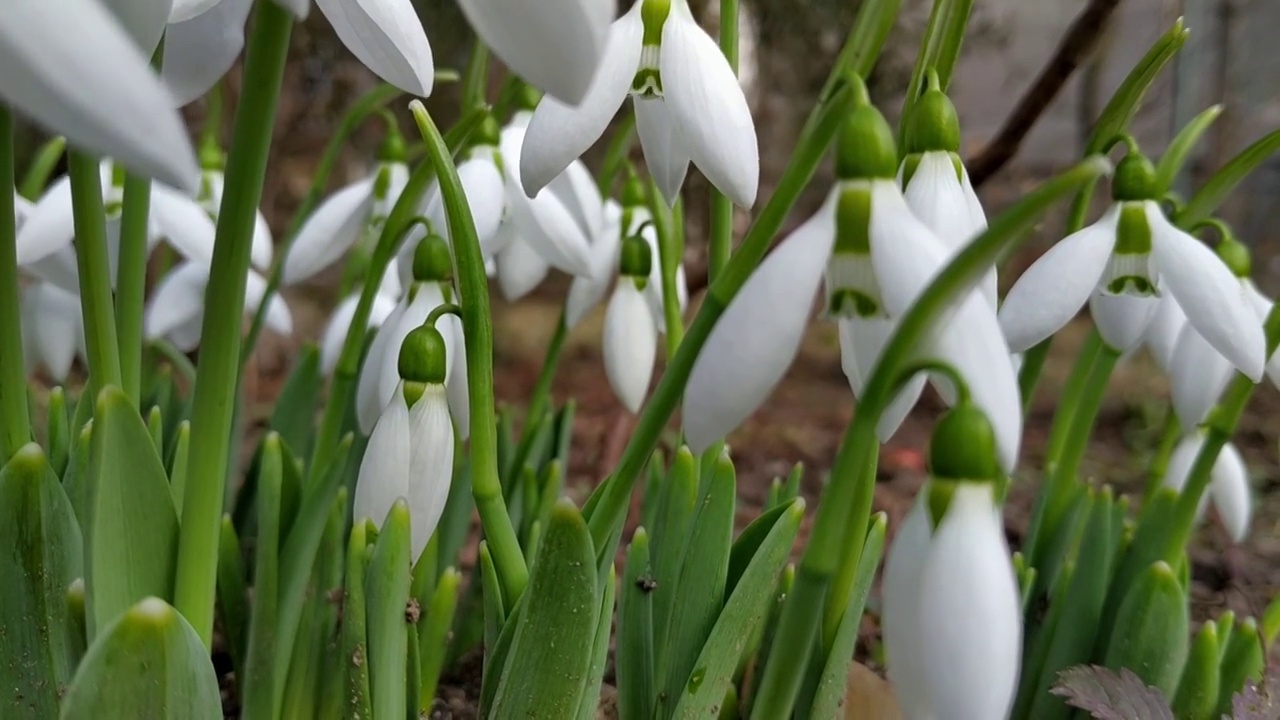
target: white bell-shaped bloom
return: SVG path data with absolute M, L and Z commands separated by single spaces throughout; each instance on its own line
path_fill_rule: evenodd
M 1211 249 L 1170 223 L 1154 200 L 1117 201 L 1096 223 L 1060 241 L 1026 271 L 1009 292 L 1000 310 L 1001 325 L 1013 351 L 1024 351 L 1058 331 L 1089 301 L 1102 339 L 1118 351 L 1129 351 L 1141 340 L 1155 318 L 1159 295 L 1168 291 L 1186 315 L 1187 322 L 1236 367 L 1256 381 L 1262 376 L 1265 359 L 1265 340 L 1262 327 L 1242 291 L 1239 281 Z
M 410 407 L 406 400 L 406 382 L 399 382 L 393 396 L 376 421 L 361 463 L 354 496 L 353 517 L 367 518 L 380 525 L 395 502 L 403 498 L 409 507 L 410 517 L 412 558 L 416 562 L 438 525 L 447 498 L 453 471 L 454 433 L 444 386 L 437 384 L 421 385 L 422 393 Z
M 119 160 L 126 167 L 176 187 L 194 191 L 198 175 L 197 164 L 182 118 L 173 108 L 172 98 L 150 66 L 150 49 L 141 48 L 134 33 L 155 33 L 152 46 L 163 29 L 169 8 L 155 20 L 152 3 L 113 3 L 110 8 L 97 0 L 16 0 L 6 3 L 0 31 L 0 99 L 49 130 L 66 136 L 72 145 Z M 138 18 L 116 17 L 115 8 L 139 11 Z
M 1184 324 L 1173 349 L 1169 371 L 1172 402 L 1182 427 L 1189 430 L 1198 426 L 1207 416 L 1219 399 L 1233 375 L 1234 369 L 1230 361 L 1224 357 L 1189 324 Z M 1272 301 L 1261 293 L 1250 279 L 1240 279 L 1241 289 L 1260 326 L 1272 308 Z M 1265 369 L 1273 383 L 1280 383 L 1280 356 L 1273 355 Z
M 495 259 L 497 276 L 499 287 L 505 299 L 512 301 L 518 300 L 528 294 L 544 280 L 549 272 L 550 266 L 526 241 L 513 237 L 497 255 Z
M 943 151 L 931 151 L 922 153 L 903 189 L 905 200 L 915 215 L 941 239 L 957 252 L 987 229 L 986 215 L 963 164 L 951 153 Z M 984 295 L 994 308 L 997 303 L 997 272 L 993 267 L 985 276 L 980 286 Z
M 192 262 L 185 262 L 173 269 L 158 285 L 149 300 L 144 319 L 144 332 L 149 339 L 165 338 L 181 351 L 190 352 L 199 345 L 201 335 L 209 270 L 207 266 Z M 272 295 L 265 319 L 265 326 L 285 337 L 292 333 L 292 317 L 287 305 L 279 295 Z M 250 269 L 246 278 L 245 305 L 246 318 L 252 318 L 263 300 L 267 284 L 266 279 Z
M 393 394 L 399 380 L 398 359 L 401 346 L 410 332 L 424 323 L 433 309 L 446 302 L 440 282 L 419 282 L 414 285 L 384 320 L 370 345 L 361 369 L 356 392 L 357 419 L 363 432 L 370 433 Z M 451 331 L 454 326 L 442 319 L 437 326 L 444 338 L 449 357 L 453 357 L 461 339 Z M 445 384 L 449 383 L 452 373 L 446 372 Z
M 315 0 L 317 4 L 347 48 L 367 67 L 382 79 L 408 93 L 422 97 L 430 96 L 433 87 L 434 73 L 432 50 L 412 0 Z
M 638 132 L 649 170 L 669 203 L 674 203 L 691 161 L 734 203 L 748 208 L 754 204 L 758 186 L 759 156 L 753 119 L 740 85 L 719 48 L 694 19 L 686 0 L 641 0 L 611 26 L 602 60 L 588 91 L 576 107 L 550 97 L 543 98 L 530 122 L 520 165 L 525 192 L 537 194 L 599 138 L 628 95 L 633 96 Z
M 927 486 L 919 492 L 915 502 L 894 536 L 885 559 L 882 589 L 883 598 L 880 625 L 887 661 L 887 673 L 904 716 L 911 720 L 931 718 L 932 706 L 925 676 L 925 657 L 928 651 L 919 614 L 924 564 L 928 556 L 932 534 L 926 501 L 929 490 Z
M 524 0 L 460 0 L 458 5 L 481 40 L 517 75 L 562 101 L 574 106 L 584 99 L 599 65 L 616 7 L 616 0 L 545 0 L 535 3 Z
M 408 181 L 409 171 L 404 162 L 382 162 L 373 175 L 346 186 L 325 199 L 307 219 L 298 232 L 284 265 L 282 276 L 283 284 L 290 285 L 309 279 L 335 262 L 363 237 L 375 243 L 388 214 Z
M 22 289 L 20 307 L 24 356 L 28 373 L 44 368 L 52 380 L 58 383 L 65 382 L 75 358 L 85 356 L 85 342 L 81 303 L 79 296 L 46 282 L 33 282 Z
M 1171 294 L 1166 293 L 1160 300 L 1155 315 L 1144 337 L 1143 342 L 1157 363 L 1167 374 L 1171 373 L 1175 347 L 1186 321 L 1186 315 Z
M 1227 442 L 1219 453 L 1210 472 L 1209 494 L 1201 499 L 1197 513 L 1202 514 L 1208 502 L 1211 498 L 1224 527 L 1234 542 L 1241 543 L 1247 537 L 1252 515 L 1252 505 L 1249 475 L 1242 457 L 1233 443 Z M 1185 487 L 1192 467 L 1204 443 L 1204 434 L 1200 430 L 1185 436 L 1171 454 L 1166 474 L 1163 480 L 1165 486 L 1180 491 Z
M 321 347 L 321 365 L 322 373 L 327 376 L 333 372 L 341 355 L 341 351 L 351 327 L 359 300 L 359 293 L 351 295 L 341 302 L 333 312 L 322 336 Z M 366 329 L 379 328 L 396 307 L 397 302 L 394 298 L 380 292 L 375 295 Z
M 855 394 L 860 394 L 894 326 L 953 253 L 909 210 L 894 179 L 841 181 L 818 213 L 780 243 L 742 287 L 713 329 L 692 370 L 684 400 L 684 426 L 690 446 L 698 452 L 742 423 L 770 394 L 796 356 L 814 300 L 826 274 L 827 311 L 846 327 L 842 361 Z M 995 430 L 1002 465 L 1008 472 L 1015 464 L 1023 426 L 1016 376 L 994 312 L 979 292 L 970 292 L 954 305 L 947 318 L 940 318 L 924 343 L 915 349 L 916 359 L 946 362 L 965 379 L 975 404 L 988 415 Z M 869 216 L 859 228 L 841 228 L 837 220 L 837 202 L 844 193 L 866 193 Z M 891 435 L 905 409 L 889 409 L 879 426 L 882 439 Z M 898 396 L 907 408 L 914 404 L 921 380 Z M 951 394 L 948 382 L 938 384 L 945 397 Z M 866 238 L 866 247 L 857 247 L 857 237 Z M 852 240 L 855 247 L 838 247 Z
M 1009 714 L 1017 686 L 1021 660 L 1022 615 L 1019 591 L 991 483 L 958 483 L 947 510 L 934 533 L 923 565 L 919 596 L 914 600 L 919 606 L 920 636 L 924 643 L 924 684 L 934 713 L 926 717 L 1000 720 Z M 900 598 L 902 602 L 911 604 L 912 598 Z
M 624 275 L 618 282 L 607 308 L 604 325 L 602 348 L 607 378 L 615 393 L 630 412 L 637 413 L 642 405 L 651 380 L 657 349 L 657 327 L 651 309 L 642 292 L 637 286 L 637 279 Z
M 172 96 L 175 106 L 184 106 L 203 96 L 226 74 L 240 54 L 244 44 L 244 30 L 253 0 L 177 0 L 172 9 L 165 35 L 165 43 L 161 75 Z

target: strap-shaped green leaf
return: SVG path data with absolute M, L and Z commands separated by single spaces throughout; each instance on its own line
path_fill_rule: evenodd
M 493 702 L 491 718 L 571 718 L 577 713 L 591 666 L 596 634 L 596 616 L 599 611 L 594 549 L 585 522 L 575 506 L 569 500 L 560 500 L 552 511 L 520 610 L 512 616 L 518 624 Z
M 1204 219 L 1208 218 L 1217 208 L 1246 177 L 1280 148 L 1280 130 L 1276 130 L 1255 142 L 1217 171 L 1192 198 L 1178 215 L 1176 219 L 1179 226 L 1187 228 Z
M 420 710 L 429 709 L 435 696 L 438 683 L 447 653 L 450 635 L 457 606 L 461 575 L 450 566 L 440 576 L 434 592 L 425 610 L 425 616 L 419 625 L 418 637 L 420 664 L 419 687 Z
M 393 505 L 382 525 L 366 577 L 367 627 L 372 705 L 375 718 L 406 718 L 407 708 L 408 655 L 409 627 L 405 615 L 410 593 L 412 558 L 410 544 L 410 510 L 402 498 Z
M 308 343 L 303 346 L 291 372 L 277 399 L 269 424 L 270 428 L 280 434 L 284 443 L 301 457 L 310 457 L 310 445 L 314 430 L 316 410 L 316 400 L 320 395 L 323 383 L 320 367 L 320 355 L 315 345 Z
M 247 678 L 245 666 L 250 618 L 246 571 L 244 565 L 241 545 L 230 516 L 224 513 L 220 530 L 217 584 L 217 597 L 218 609 L 222 624 L 222 630 L 237 678 Z
M 1220 670 L 1218 703 L 1211 717 L 1220 718 L 1231 712 L 1234 697 L 1245 685 L 1248 680 L 1260 680 L 1266 665 L 1266 661 L 1256 623 L 1251 617 L 1237 623 L 1223 649 Z
M 854 590 L 850 597 L 850 601 L 842 618 L 815 692 L 811 710 L 807 717 L 818 719 L 839 716 L 848 684 L 849 670 L 867 598 L 883 553 L 886 533 L 887 517 L 881 512 L 873 519 L 857 569 Z
M 1161 157 L 1156 168 L 1156 188 L 1158 196 L 1164 196 L 1172 187 L 1178 175 L 1203 135 L 1222 112 L 1222 105 L 1214 105 L 1199 113 L 1180 130 Z
M 278 619 L 280 604 L 280 532 L 283 474 L 279 438 L 273 432 L 263 442 L 258 476 L 257 517 L 257 539 L 255 563 L 253 608 L 250 624 L 244 683 L 243 714 L 245 718 L 273 718 L 276 713 L 277 684 L 284 681 L 283 673 L 277 672 L 277 655 L 288 655 L 292 645 L 279 642 Z
M 1186 595 L 1172 569 L 1164 562 L 1156 562 L 1140 575 L 1129 590 L 1120 608 L 1114 630 L 1109 642 L 1105 662 L 1106 666 L 1113 669 L 1128 668 L 1146 683 L 1161 690 L 1168 698 L 1176 688 L 1188 651 L 1188 604 Z
M 89 632 L 91 637 L 131 606 L 148 597 L 166 599 L 172 596 L 177 549 L 178 523 L 166 473 L 147 428 L 127 396 L 118 387 L 108 386 L 98 396 L 91 438 L 85 557 Z
M 1191 720 L 1211 720 L 1219 693 L 1220 674 L 1219 669 L 1219 642 L 1216 623 L 1206 622 L 1202 626 L 1194 641 L 1174 697 L 1173 706 L 1176 717 Z
M 660 686 L 666 676 L 667 637 L 679 590 L 678 585 L 685 556 L 689 532 L 696 510 L 698 480 L 696 460 L 687 447 L 683 447 L 676 453 L 666 479 L 661 486 L 657 524 L 651 536 L 651 557 L 656 585 L 653 600 L 653 616 L 655 679 Z
M 61 716 L 65 720 L 131 720 L 136 718 L 186 720 L 217 720 L 223 717 L 217 678 L 210 657 L 193 628 L 175 609 L 159 598 L 146 598 L 128 609 L 103 628 L 89 649 L 65 695 Z
M 349 717 L 372 718 L 368 662 L 365 580 L 367 568 L 373 552 L 370 535 L 373 527 L 369 520 L 357 520 L 352 529 L 347 543 L 346 584 L 344 589 L 341 637 L 341 660 L 344 664 L 344 709 Z
M 627 552 L 619 609 L 617 651 L 615 657 L 620 716 L 630 718 L 651 718 L 654 698 L 654 644 L 652 620 L 653 592 L 655 586 L 649 559 L 649 541 L 647 531 L 642 527 L 636 529 Z
M 0 548 L 0 605 L 0 655 L 9 660 L 0 663 L 0 717 L 53 717 L 58 710 L 59 689 L 69 682 L 75 669 L 75 645 L 68 629 L 71 620 L 66 598 L 69 585 L 81 574 L 81 534 L 70 503 L 39 446 L 32 443 L 21 448 L 0 471 Z
M 798 499 L 790 504 L 752 560 L 719 617 L 692 670 L 678 700 L 674 714 L 675 718 L 704 718 L 714 716 L 725 698 L 744 650 L 769 612 L 776 582 L 789 556 L 804 513 L 804 500 Z
M 616 572 L 612 567 L 608 576 L 603 584 L 603 594 L 596 620 L 595 637 L 587 680 L 579 704 L 577 716 L 578 720 L 593 720 L 597 715 L 600 702 L 600 695 L 612 631 L 614 610 L 616 595 Z
M 691 531 L 678 585 L 678 611 L 672 611 L 666 636 L 666 675 L 659 676 L 666 694 L 659 701 L 660 714 L 668 716 L 691 677 L 706 640 L 715 626 L 724 603 L 726 582 L 731 547 L 736 498 L 736 480 L 733 464 L 726 455 L 721 455 L 710 467 L 710 480 L 704 484 L 705 491 L 697 504 L 698 512 Z

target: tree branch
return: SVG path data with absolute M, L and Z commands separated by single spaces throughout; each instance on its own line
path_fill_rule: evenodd
M 978 186 L 991 177 L 1012 159 L 1035 123 L 1057 96 L 1070 77 L 1088 58 L 1100 40 L 1108 22 L 1120 0 L 1089 0 L 1088 4 L 1072 24 L 1058 46 L 1054 54 L 1022 97 L 997 134 L 979 154 L 965 163 L 973 185 Z

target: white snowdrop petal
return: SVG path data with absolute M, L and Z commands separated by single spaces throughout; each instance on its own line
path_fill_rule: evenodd
M 359 294 L 353 294 L 343 301 L 333 312 L 322 337 L 321 348 L 321 367 L 324 375 L 329 376 L 336 367 L 359 301 Z M 381 326 L 384 321 L 396 308 L 396 300 L 379 292 L 374 298 L 367 327 L 376 328 Z
M 1236 367 L 1256 382 L 1261 379 L 1266 361 L 1266 344 L 1262 326 L 1245 295 L 1242 285 L 1215 253 L 1198 240 L 1170 224 L 1154 201 L 1147 206 L 1147 218 L 1151 229 L 1153 253 L 1161 281 L 1186 313 L 1187 320 L 1204 338 Z
M 1183 437 L 1175 447 L 1170 456 L 1165 475 L 1162 481 L 1162 486 L 1181 492 L 1185 486 L 1189 477 L 1190 471 L 1203 445 L 1204 437 L 1199 431 L 1193 431 Z M 1197 512 L 1197 520 L 1202 516 L 1207 505 L 1208 497 L 1201 497 Z
M 399 356 L 404 340 L 410 332 L 424 324 L 433 309 L 443 303 L 443 296 L 437 282 L 418 283 L 411 293 L 412 298 L 405 310 L 391 329 L 388 343 L 381 359 L 381 370 L 379 370 L 378 398 L 384 403 L 391 397 L 400 379 L 399 370 Z M 450 368 L 446 363 L 446 383 Z M 450 336 L 443 334 L 447 344 Z
M 411 447 L 409 464 L 408 503 L 410 509 L 412 558 L 417 561 L 437 527 L 447 498 L 453 472 L 454 430 L 444 389 L 437 385 L 428 385 L 423 394 L 409 411 L 409 436 Z
M 1144 342 L 1155 360 L 1166 373 L 1171 373 L 1175 345 L 1186 320 L 1185 315 L 1170 293 L 1165 293 L 1160 300 L 1155 315 L 1150 324 L 1144 338 Z
M 0 26 L 0 96 L 20 114 L 69 139 L 70 143 L 92 152 L 116 158 L 128 168 L 178 187 L 194 191 L 199 173 L 185 125 L 172 106 L 172 99 L 150 67 L 150 50 L 141 50 L 111 12 L 97 0 L 21 0 L 5 5 L 5 20 Z
M 1227 443 L 1222 449 L 1215 463 L 1212 473 L 1210 491 L 1214 506 L 1224 526 L 1233 542 L 1240 543 L 1247 538 L 1251 521 L 1252 509 L 1251 491 L 1248 472 L 1240 453 L 1233 443 Z
M 525 296 L 541 283 L 549 271 L 549 264 L 521 238 L 515 238 L 497 255 L 497 269 L 498 283 L 504 297 L 509 301 L 515 301 Z
M 690 160 L 690 153 L 684 144 L 669 102 L 661 98 L 646 98 L 636 97 L 633 102 L 636 121 L 636 128 L 649 172 L 668 205 L 674 205 L 686 177 Z
M 25 289 L 22 296 L 23 338 L 30 351 L 31 366 L 42 364 L 55 382 L 63 382 L 68 376 L 79 346 L 83 341 L 83 326 L 81 320 L 81 305 L 79 297 L 47 283 L 36 283 Z
M 446 315 L 439 320 L 450 333 L 446 338 L 449 342 L 447 361 L 450 367 L 446 387 L 449 410 L 460 441 L 466 441 L 470 435 L 470 414 L 469 381 L 464 330 L 460 319 L 454 315 Z
M 205 95 L 229 70 L 243 49 L 245 26 L 253 0 L 199 0 L 195 4 L 188 2 L 194 12 L 180 15 L 178 11 L 184 0 L 178 0 L 171 15 L 171 23 L 166 30 L 161 76 L 177 107 L 184 106 Z
M 31 265 L 70 246 L 74 237 L 73 209 L 69 177 L 63 176 L 54 182 L 27 212 L 17 235 L 17 262 L 19 266 Z
M 1130 352 L 1138 346 L 1149 329 L 1158 309 L 1159 302 L 1157 298 L 1126 295 L 1115 295 L 1099 292 L 1092 295 L 1089 302 L 1091 314 L 1100 335 L 1105 343 L 1110 347 L 1124 353 Z
M 347 186 L 325 199 L 304 223 L 294 241 L 283 268 L 282 280 L 285 285 L 291 285 L 311 277 L 337 260 L 359 239 L 372 207 L 372 192 L 375 178 L 369 178 Z
M 891 317 L 902 316 L 941 268 L 950 254 L 943 242 L 911 212 L 896 184 L 890 180 L 872 181 L 872 211 L 868 231 L 871 250 L 871 260 L 881 291 L 884 306 Z
M 207 267 L 211 263 L 216 229 L 205 210 L 192 198 L 162 184 L 155 183 L 151 191 L 151 219 L 160 235 L 186 259 Z
M 698 453 L 740 425 L 772 392 L 796 356 L 834 241 L 834 201 L 838 194 L 833 191 L 822 208 L 775 249 L 751 275 L 717 322 L 692 368 L 683 401 L 683 422 L 688 443 Z
M 1170 389 L 1174 408 L 1182 428 L 1189 431 L 1202 423 L 1223 393 L 1233 373 L 1233 369 L 1229 361 L 1221 355 L 1190 325 L 1186 324 L 1179 335 L 1172 356 L 1172 363 L 1169 369 Z
M 199 322 L 203 314 L 205 289 L 208 281 L 208 269 L 196 263 L 188 262 L 180 265 L 163 278 L 153 292 L 148 304 L 144 319 L 145 335 L 150 338 L 166 337 L 175 329 L 193 320 Z
M 523 0 L 459 0 L 459 6 L 478 35 L 513 72 L 563 102 L 573 105 L 583 101 L 592 85 L 596 69 L 599 65 L 614 14 L 615 0 L 544 0 L 534 3 Z
M 882 319 L 870 319 L 852 318 L 838 320 L 838 333 L 841 350 L 841 365 L 856 398 L 860 396 L 872 373 L 883 349 L 896 327 L 895 323 Z M 891 439 L 918 401 L 927 381 L 927 377 L 919 373 L 906 383 L 882 414 L 877 425 L 877 434 L 882 443 Z
M 589 88 L 579 105 L 569 105 L 553 97 L 544 97 L 534 112 L 527 128 L 528 134 L 519 159 L 519 166 L 525 192 L 532 195 L 546 186 L 574 160 L 582 155 L 601 135 L 626 98 L 639 64 L 643 26 L 640 14 L 642 3 L 636 3 L 630 11 L 615 21 L 610 27 L 604 51 Z M 507 158 L 508 164 L 515 164 L 516 158 Z
M 363 433 L 368 434 L 372 432 L 377 421 L 383 410 L 386 400 L 379 392 L 384 359 L 388 354 L 393 334 L 408 306 L 410 300 L 406 297 L 401 299 L 379 328 L 366 352 L 357 383 L 356 396 L 356 409 L 358 424 Z
M 684 4 L 673 4 L 673 8 L 663 28 L 660 65 L 666 103 L 670 110 L 684 150 L 712 184 L 739 206 L 750 208 L 755 202 L 759 179 L 759 156 L 756 133 L 752 116 L 738 79 L 718 46 L 696 22 Z
M 370 436 L 360 466 L 353 500 L 353 519 L 369 518 L 376 526 L 381 526 L 391 508 L 399 498 L 409 499 L 410 485 L 416 479 L 411 476 L 413 439 L 410 413 L 403 396 L 403 386 L 397 388 L 395 401 L 387 404 L 385 411 L 381 412 Z
M 590 241 L 585 228 L 579 225 L 570 211 L 550 189 L 545 189 L 530 197 L 521 192 L 521 179 L 517 165 L 513 164 L 507 168 L 507 197 L 512 218 L 522 238 L 552 266 L 574 275 L 591 274 Z M 525 130 L 517 126 L 509 126 L 502 131 L 501 146 L 503 157 L 518 157 L 525 138 Z
M 269 226 L 260 210 L 256 214 L 251 249 L 251 265 L 261 271 L 267 272 L 271 270 L 274 251 L 274 241 Z
M 434 78 L 434 66 L 431 47 L 411 0 L 316 0 L 317 5 L 328 19 L 341 40 L 362 63 L 385 81 L 410 94 L 425 97 L 431 94 Z
M 935 532 L 925 563 L 920 588 L 920 632 L 927 641 L 924 665 L 930 700 L 940 717 L 969 718 L 1006 718 L 1014 699 L 1021 662 L 1022 615 L 1018 587 L 998 514 L 994 512 L 991 485 L 961 483 L 955 490 L 946 514 Z
M 928 555 L 932 534 L 926 503 L 928 488 L 927 484 L 918 494 L 914 504 L 895 534 L 886 555 L 882 585 L 882 603 L 881 626 L 885 647 L 888 676 L 893 685 L 894 694 L 907 718 L 926 718 L 932 716 L 932 705 L 925 676 L 925 658 L 927 646 L 920 621 L 921 589 L 925 561 Z
M 648 306 L 633 280 L 624 278 L 619 281 L 606 311 L 602 348 L 606 374 L 612 388 L 625 407 L 634 414 L 639 412 L 649 386 L 656 357 L 657 329 Z
M 1116 229 L 1120 206 L 1116 203 L 1095 223 L 1059 241 L 1022 275 L 1007 294 L 999 312 L 1001 325 L 1012 351 L 1022 352 L 1041 342 L 1063 327 L 1077 314 L 1096 288 L 1116 241 Z

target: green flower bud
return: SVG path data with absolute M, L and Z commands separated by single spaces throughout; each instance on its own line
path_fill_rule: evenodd
M 385 200 L 389 192 L 391 179 L 391 168 L 385 163 L 379 166 L 372 191 L 373 197 L 379 200 Z
M 412 330 L 406 337 L 400 349 L 398 360 L 398 369 L 400 377 L 407 383 L 443 384 L 446 376 L 447 360 L 445 342 L 442 335 L 434 326 L 422 325 Z
M 639 207 L 647 205 L 647 199 L 644 185 L 635 172 L 634 168 L 628 167 L 627 176 L 624 182 L 620 198 L 621 205 L 625 208 Z
M 960 145 L 960 129 L 957 111 L 945 93 L 938 89 L 936 73 L 931 71 L 929 86 L 916 103 L 911 108 L 907 115 L 904 139 L 908 153 L 918 153 L 930 151 L 958 152 Z
M 1233 237 L 1228 236 L 1223 238 L 1217 247 L 1216 251 L 1218 255 L 1237 278 L 1247 278 L 1251 276 L 1252 263 L 1250 250 L 1244 244 Z
M 431 233 L 419 242 L 414 252 L 412 266 L 412 274 L 415 282 L 441 282 L 450 280 L 453 275 L 453 262 L 451 252 L 446 240 L 438 234 Z
M 225 154 L 216 141 L 207 136 L 200 144 L 199 153 L 199 162 L 202 170 L 211 171 L 220 171 L 225 169 Z
M 518 110 L 533 111 L 537 106 L 541 100 L 543 94 L 538 89 L 526 83 L 521 83 L 516 96 L 516 106 Z
M 944 480 L 990 482 L 1000 477 L 1000 472 L 994 431 L 985 413 L 972 404 L 962 403 L 948 412 L 940 419 L 935 427 L 930 446 L 930 470 L 933 477 Z
M 485 146 L 498 147 L 500 140 L 501 130 L 495 118 L 490 113 L 482 120 L 472 134 L 471 143 L 473 147 L 481 147 Z
M 388 130 L 379 149 L 377 157 L 380 162 L 387 163 L 405 163 L 407 156 L 407 147 L 404 139 L 398 128 L 394 123 L 393 119 L 389 119 L 387 124 Z
M 632 236 L 625 239 L 622 245 L 620 263 L 620 274 L 624 276 L 646 279 L 649 277 L 652 267 L 652 253 L 649 243 L 640 236 Z
M 861 88 L 861 93 L 855 92 L 855 107 L 838 133 L 836 152 L 836 175 L 840 180 L 861 179 L 892 179 L 897 176 L 898 158 L 893 131 L 884 117 L 870 102 L 861 79 L 854 76 L 855 88 Z
M 1156 181 L 1156 170 L 1151 161 L 1139 152 L 1135 147 L 1131 147 L 1129 152 L 1117 165 L 1112 185 L 1112 198 L 1117 201 L 1154 200 L 1157 194 Z

